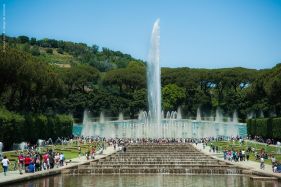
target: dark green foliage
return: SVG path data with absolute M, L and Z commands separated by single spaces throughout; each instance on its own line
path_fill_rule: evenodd
M 31 38 L 29 41 L 29 38 L 25 36 L 19 36 L 18 38 L 6 36 L 6 41 L 9 46 L 15 48 L 19 47 L 26 52 L 35 52 L 29 50 L 31 44 L 31 48 L 36 46 L 37 47 L 45 48 L 48 54 L 52 54 L 51 50 L 57 50 L 57 53 L 70 55 L 74 61 L 80 62 L 84 64 L 88 64 L 98 69 L 99 71 L 104 72 L 114 69 L 119 68 L 126 68 L 131 61 L 137 61 L 140 63 L 144 63 L 140 60 L 135 59 L 130 56 L 119 51 L 114 51 L 107 48 L 102 48 L 101 52 L 98 45 L 88 46 L 83 43 L 77 43 L 52 39 L 44 38 L 46 39 L 36 40 L 36 38 Z M 42 54 L 41 54 L 40 57 L 45 60 L 52 63 L 54 62 Z M 70 63 L 70 61 L 65 61 L 65 63 Z M 20 46 L 24 44 L 28 44 L 29 45 Z M 2 43 L 2 37 L 0 40 Z
M 25 141 L 29 142 L 34 143 L 39 139 L 46 139 L 50 138 L 55 139 L 59 137 L 68 137 L 72 135 L 72 123 L 73 125 L 72 117 L 65 115 L 60 115 L 48 116 L 40 114 L 35 114 L 21 115 L 7 111 L 6 109 L 0 108 L 0 141 L 3 142 L 6 150 L 11 148 L 14 143 L 20 143 L 21 141 Z
M 53 50 L 51 48 L 47 48 L 46 51 L 48 54 L 53 54 Z
M 248 135 L 252 135 L 253 132 L 252 127 L 252 119 L 247 119 L 246 121 L 247 125 L 247 129 Z
M 32 55 L 35 56 L 39 56 L 40 54 L 40 52 L 38 46 L 35 46 L 30 49 L 32 50 L 30 50 Z
M 18 36 L 18 38 L 17 38 L 19 43 L 29 43 L 29 37 L 25 36 Z
M 63 54 L 64 54 L 64 52 L 62 48 L 58 48 L 57 51 L 58 53 Z
M 260 136 L 264 138 L 271 138 L 280 139 L 281 137 L 281 118 L 264 118 L 260 119 L 248 119 L 247 122 L 247 130 L 249 135 L 254 136 Z
M 179 106 L 184 102 L 186 95 L 185 96 L 185 91 L 184 89 L 180 87 L 175 84 L 167 84 L 162 90 L 163 103 L 163 107 L 164 111 L 176 111 Z
M 30 45 L 35 45 L 36 43 L 36 38 L 33 38 L 33 36 L 30 40 Z
M 280 140 L 281 138 L 281 118 L 276 118 L 272 119 L 272 137 Z
M 12 146 L 13 142 L 20 142 L 24 137 L 22 130 L 24 126 L 24 117 L 15 113 L 7 111 L 6 109 L 0 108 L 0 141 L 4 143 L 4 147 L 5 149 L 9 149 Z
M 264 118 L 266 119 L 256 119 L 255 123 L 256 122 L 255 126 L 256 124 L 256 131 L 255 135 L 257 135 L 263 137 L 267 137 L 267 131 L 268 119 Z

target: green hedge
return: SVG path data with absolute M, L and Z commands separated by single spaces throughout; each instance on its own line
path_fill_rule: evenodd
M 10 112 L 4 109 L 0 108 L 0 141 L 3 142 L 5 147 L 8 148 L 12 145 L 13 141 L 15 142 L 19 142 L 22 140 L 23 136 L 22 130 L 24 127 L 25 120 L 23 116 Z
M 247 126 L 248 134 L 251 135 L 256 136 L 254 135 L 260 136 L 266 138 L 270 138 L 281 139 L 281 118 L 263 118 L 261 119 L 251 119 L 247 120 Z
M 13 143 L 18 143 L 24 141 L 30 142 L 32 143 L 36 143 L 38 139 L 45 139 L 52 138 L 53 140 L 59 137 L 67 137 L 72 135 L 72 131 L 73 121 L 71 116 L 65 115 L 58 115 L 48 116 L 40 114 L 29 114 L 24 116 L 11 112 L 7 111 L 6 109 L 0 108 L 0 141 L 3 142 L 6 150 L 12 147 Z
M 276 118 L 272 119 L 272 137 L 277 139 L 281 139 L 281 118 Z

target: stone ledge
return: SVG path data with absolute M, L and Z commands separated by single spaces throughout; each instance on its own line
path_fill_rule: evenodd
M 13 174 L 9 172 L 7 176 L 3 177 L 0 178 L 0 186 L 4 186 L 8 184 L 10 184 L 22 182 L 34 179 L 36 179 L 44 177 L 56 175 L 64 173 L 68 173 L 68 170 L 71 169 L 78 168 L 79 165 L 88 164 L 90 164 L 90 162 L 96 161 L 100 159 L 104 159 L 106 157 L 116 153 L 116 150 L 113 150 L 113 149 L 114 148 L 110 147 L 113 151 L 111 151 L 107 154 L 97 155 L 97 158 L 90 160 L 80 160 L 79 162 L 75 162 L 69 163 L 68 164 L 64 166 L 59 168 L 55 168 L 48 170 L 41 171 L 33 173 L 25 173 L 22 175 L 21 175 L 17 172 L 19 171 L 15 172 L 13 170 Z M 76 159 L 71 159 L 74 160 Z M 13 175 L 15 176 L 10 176 Z
M 278 178 L 274 177 L 265 177 L 255 176 L 251 176 L 250 179 L 253 180 L 259 180 L 266 181 L 270 180 L 268 181 L 276 180 L 277 182 Z

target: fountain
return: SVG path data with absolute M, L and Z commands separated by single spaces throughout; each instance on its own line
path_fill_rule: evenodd
M 218 122 L 222 122 L 223 121 L 223 117 L 219 108 L 217 108 L 216 111 L 215 121 Z
M 0 155 L 2 153 L 3 147 L 3 143 L 1 141 L 0 143 Z
M 93 135 L 94 131 L 93 133 L 93 128 L 91 122 L 89 118 L 89 113 L 86 109 L 84 112 L 83 119 L 83 124 L 84 126 L 82 130 L 81 135 L 87 137 L 85 136 L 89 136 Z
M 28 148 L 27 143 L 28 142 L 22 142 L 19 144 L 19 148 L 22 152 L 23 150 Z
M 104 123 L 105 122 L 105 118 L 103 112 L 101 112 L 100 115 L 99 121 L 100 123 Z
M 41 152 L 41 148 L 46 145 L 46 141 L 41 139 L 39 139 L 37 140 L 37 144 L 38 148 L 37 146 L 39 152 Z
M 58 137 L 56 141 L 55 140 L 55 145 L 62 145 L 63 144 L 63 140 L 62 140 Z
M 161 106 L 161 93 L 160 70 L 160 52 L 159 48 L 160 42 L 160 32 L 159 19 L 157 19 L 153 26 L 151 37 L 151 47 L 149 53 L 147 65 L 147 90 L 149 111 L 139 111 L 138 119 L 124 120 L 121 112 L 117 121 L 105 121 L 103 113 L 101 111 L 99 121 L 95 122 L 91 121 L 89 117 L 89 113 L 85 110 L 84 114 L 82 131 L 80 125 L 75 125 L 73 132 L 76 135 L 81 135 L 85 137 L 94 136 L 113 138 L 117 137 L 120 138 L 189 138 L 195 138 L 217 136 L 236 136 L 238 135 L 243 137 L 247 136 L 246 124 L 238 123 L 237 114 L 235 113 L 232 121 L 230 120 L 225 122 L 222 114 L 219 108 L 217 108 L 215 118 L 211 115 L 208 120 L 202 120 L 200 108 L 197 109 L 197 113 L 196 120 L 186 119 L 182 119 L 182 114 L 179 107 L 177 111 L 162 111 Z
M 151 116 L 150 123 L 154 125 L 160 125 L 161 121 L 161 89 L 160 68 L 160 52 L 159 48 L 160 44 L 160 27 L 159 25 L 160 21 L 158 18 L 154 24 L 151 37 L 151 48 L 150 48 L 148 60 L 147 65 L 147 80 L 148 96 L 149 110 L 151 114 Z
M 41 147 L 45 145 L 45 140 L 39 139 L 37 140 L 37 144 L 40 148 Z
M 0 142 L 0 162 L 3 158 L 2 152 L 3 148 L 3 144 L 4 143 Z
M 198 106 L 197 112 L 196 121 L 201 121 L 201 115 L 200 108 Z
M 247 119 L 251 119 L 255 118 L 255 116 L 254 112 L 250 112 L 252 113 L 247 114 Z
M 182 116 L 181 111 L 180 106 L 177 111 L 177 120 L 181 120 L 182 118 Z
M 236 109 L 233 114 L 233 117 L 232 122 L 234 123 L 238 123 L 238 117 Z
M 123 113 L 119 113 L 118 120 L 119 121 L 123 121 L 124 119 Z

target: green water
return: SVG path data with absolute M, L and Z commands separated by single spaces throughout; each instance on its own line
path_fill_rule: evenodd
M 235 175 L 173 175 L 81 175 L 77 176 L 67 175 L 56 175 L 58 176 L 49 177 L 31 181 L 21 183 L 8 186 L 6 187 L 64 187 L 91 187 L 89 186 L 98 187 L 225 187 L 272 187 L 277 187 L 281 186 L 279 183 L 272 181 L 264 182 L 266 181 L 252 181 L 249 177 L 245 176 Z

